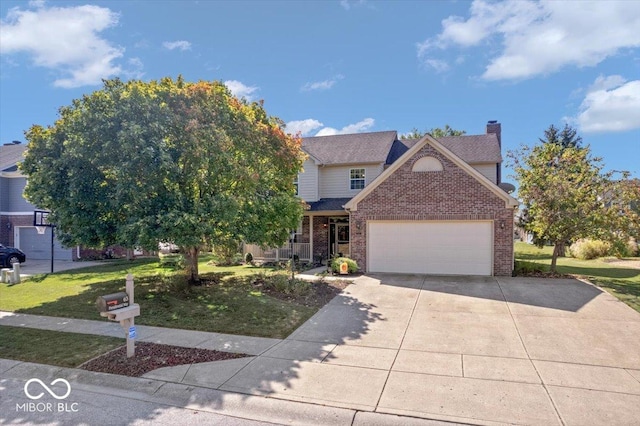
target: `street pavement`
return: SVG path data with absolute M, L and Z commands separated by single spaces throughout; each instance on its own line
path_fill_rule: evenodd
M 63 376 L 73 387 L 119 397 L 120 391 L 136 400 L 252 420 L 282 424 L 437 424 L 451 422 L 464 424 L 581 425 L 638 425 L 640 410 L 640 314 L 593 285 L 573 279 L 555 280 L 528 278 L 477 277 L 441 277 L 410 275 L 362 276 L 284 340 L 138 326 L 138 340 L 241 352 L 254 355 L 248 358 L 165 368 L 149 372 L 142 378 L 130 378 L 10 361 L 0 362 L 0 385 L 6 390 L 24 383 L 33 376 L 47 383 Z M 0 324 L 107 335 L 123 336 L 122 329 L 114 323 L 0 313 Z M 20 421 L 15 409 L 2 397 L 0 423 Z M 134 419 L 146 421 L 150 417 L 144 413 Z

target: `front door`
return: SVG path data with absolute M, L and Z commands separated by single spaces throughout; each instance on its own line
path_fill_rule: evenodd
M 329 239 L 329 252 L 331 257 L 336 255 L 342 257 L 349 257 L 350 253 L 349 246 L 349 218 L 330 218 Z

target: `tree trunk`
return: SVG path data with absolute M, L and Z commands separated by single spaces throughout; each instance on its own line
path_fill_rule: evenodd
M 134 254 L 134 250 L 131 248 L 127 248 L 126 251 L 126 257 L 128 261 L 131 261 L 135 259 Z
M 558 257 L 566 257 L 566 242 L 563 241 L 557 245 L 558 249 Z
M 556 273 L 556 268 L 557 260 L 561 247 L 564 246 L 564 243 L 557 242 L 556 244 L 555 242 L 550 269 L 550 272 L 555 273 Z
M 188 282 L 191 285 L 199 285 L 200 283 L 198 268 L 199 247 L 190 247 L 185 250 L 185 263 Z

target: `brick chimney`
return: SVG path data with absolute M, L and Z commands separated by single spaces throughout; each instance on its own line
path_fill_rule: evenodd
M 491 120 L 487 122 L 486 129 L 486 134 L 495 134 L 499 143 L 500 149 L 501 147 L 501 124 L 496 120 Z
M 491 120 L 487 122 L 486 129 L 486 134 L 495 134 L 497 138 L 499 146 L 501 152 L 501 124 L 496 120 Z M 501 183 L 501 163 L 496 164 L 497 185 Z

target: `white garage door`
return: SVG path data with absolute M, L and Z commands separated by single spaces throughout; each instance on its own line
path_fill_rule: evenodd
M 493 251 L 492 221 L 374 221 L 369 223 L 368 232 L 368 271 L 373 272 L 387 272 L 456 275 L 492 275 Z

